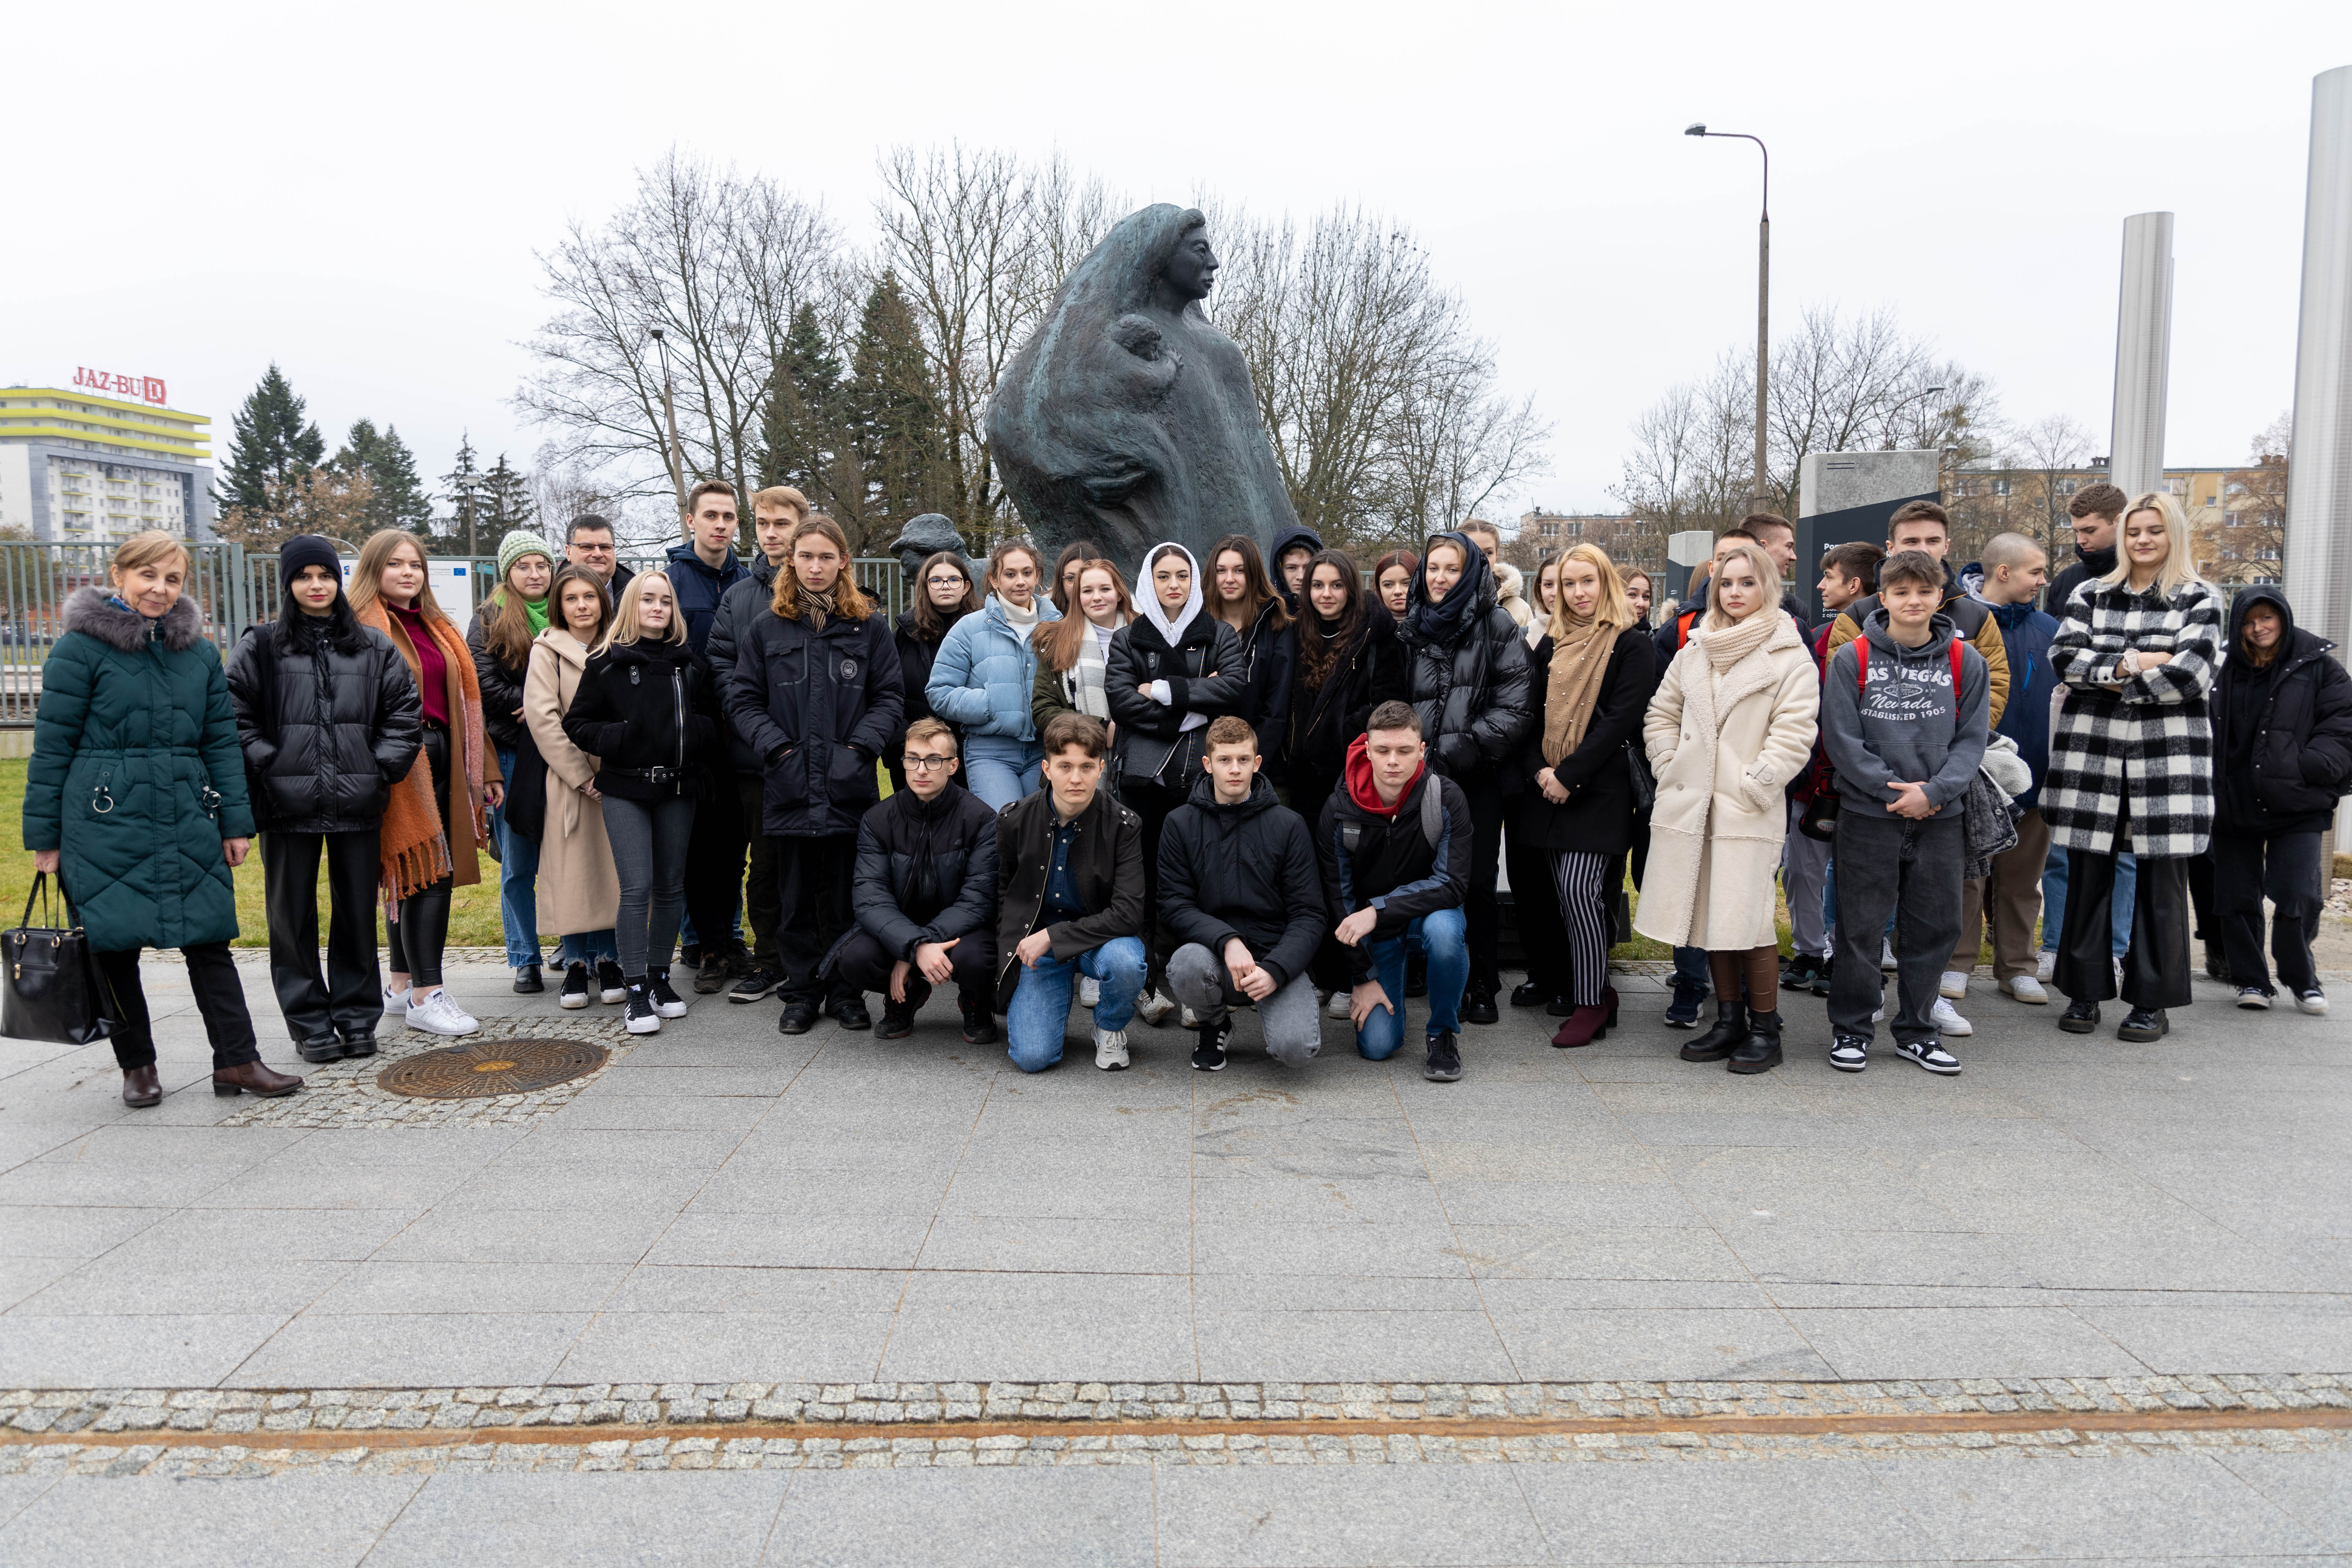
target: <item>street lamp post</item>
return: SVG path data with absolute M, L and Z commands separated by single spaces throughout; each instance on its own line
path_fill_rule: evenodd
M 1767 431 L 1767 395 L 1769 373 L 1769 151 L 1760 138 L 1747 133 L 1711 132 L 1703 121 L 1686 127 L 1685 136 L 1750 140 L 1763 155 L 1763 183 L 1759 231 L 1759 286 L 1755 443 L 1752 506 L 1760 510 L 1768 505 Z
M 683 529 L 688 511 L 683 479 L 684 464 L 675 416 L 672 380 L 664 331 L 656 327 L 650 332 L 662 363 L 663 397 L 665 418 L 667 430 L 667 462 L 673 483 L 677 512 Z

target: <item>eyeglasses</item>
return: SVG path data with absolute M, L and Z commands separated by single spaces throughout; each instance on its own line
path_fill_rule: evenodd
M 610 543 L 601 544 L 583 543 L 575 543 L 572 548 L 583 554 L 609 554 L 614 552 L 615 546 Z
M 927 772 L 946 770 L 957 761 L 953 755 L 923 755 L 909 752 L 904 756 L 905 766 L 910 771 Z
M 927 581 L 929 586 L 951 585 L 961 587 L 966 584 L 967 580 L 960 574 L 929 577 Z

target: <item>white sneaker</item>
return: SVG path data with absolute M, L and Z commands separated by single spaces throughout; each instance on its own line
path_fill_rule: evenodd
M 1965 1037 L 1973 1034 L 1972 1025 L 1954 1009 L 1949 1001 L 1939 996 L 1934 1005 L 1931 1016 L 1941 1035 Z
M 1956 1076 L 1963 1069 L 1958 1059 L 1942 1047 L 1940 1040 L 1930 1040 L 1895 1043 L 1896 1053 L 1914 1061 L 1927 1070 L 1940 1076 Z
M 2033 1005 L 2047 1005 L 2048 995 L 2041 982 L 2032 976 L 2018 975 L 2000 981 L 1998 987 L 2020 1003 Z
M 2250 1010 L 2267 1010 L 2271 1005 L 2271 995 L 2258 987 L 2244 987 L 2238 992 L 2236 1005 L 2242 1009 Z
M 386 1016 L 403 1015 L 408 1010 L 413 991 L 410 987 L 387 987 L 383 991 L 383 1011 Z
M 409 1028 L 447 1037 L 461 1037 L 479 1030 L 479 1022 L 462 1009 L 445 989 L 434 992 L 422 1005 L 411 1004 L 405 1009 L 405 1022 Z
M 1885 1019 L 1887 1011 L 1886 1004 L 1883 1000 L 1881 1004 L 1872 1016 L 1871 1020 L 1874 1024 L 1883 1023 Z
M 1138 1000 L 1136 1010 L 1145 1022 L 1155 1026 L 1160 1026 L 1174 1009 L 1175 1004 L 1170 997 L 1155 991 L 1146 991 Z M 1119 1037 L 1123 1045 L 1123 1034 Z M 1121 1066 L 1126 1065 L 1122 1058 Z
M 1969 973 L 1962 972 L 1947 971 L 1942 974 L 1939 984 L 1939 994 L 1947 999 L 1958 1000 L 1966 997 Z
M 1882 972 L 1895 973 L 1898 966 L 1898 961 L 1891 944 L 1891 941 L 1883 941 L 1882 954 L 1880 964 Z
M 1180 1026 L 1187 1030 L 1197 1030 L 1200 1026 L 1200 1019 L 1194 1009 L 1188 1005 L 1181 1007 L 1180 1017 Z
M 1107 1031 L 1098 1027 L 1093 1031 L 1096 1050 L 1095 1060 L 1097 1067 L 1103 1070 L 1124 1070 L 1130 1065 L 1127 1037 L 1124 1031 Z
M 1100 994 L 1100 981 L 1094 977 L 1082 975 L 1079 979 L 1077 999 L 1080 1005 L 1091 1009 L 1098 1005 Z
M 2039 954 L 2035 979 L 2045 984 L 2053 980 L 2056 957 L 2054 951 L 2045 950 Z
M 2327 999 L 2320 989 L 2315 988 L 2297 996 L 2299 1010 L 2307 1015 L 2323 1016 L 2327 1013 Z
M 1328 1017 L 1337 1020 L 1349 1020 L 1351 1016 L 1352 1001 L 1351 993 L 1344 990 L 1331 992 L 1325 1010 Z

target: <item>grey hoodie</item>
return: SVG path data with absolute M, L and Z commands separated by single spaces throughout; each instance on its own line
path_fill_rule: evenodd
M 1882 607 L 1867 616 L 1861 638 L 1840 648 L 1829 662 L 1821 707 L 1824 745 L 1836 773 L 1841 800 L 1867 808 L 1889 805 L 1897 796 L 1889 781 L 1924 782 L 1927 800 L 1940 808 L 1964 796 L 1981 763 L 1988 741 L 1989 679 L 1983 658 L 1963 641 L 1958 695 L 1955 702 L 1948 646 L 1955 635 L 1953 620 L 1939 612 L 1932 617 L 1927 641 L 1918 648 L 1905 648 L 1891 637 L 1887 612 Z M 1868 644 L 1867 691 L 1859 690 L 1860 647 Z

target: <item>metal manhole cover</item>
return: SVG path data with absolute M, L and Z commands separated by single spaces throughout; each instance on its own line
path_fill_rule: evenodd
M 585 1041 L 539 1039 L 492 1040 L 430 1051 L 387 1065 L 377 1076 L 376 1085 L 386 1092 L 407 1098 L 445 1100 L 503 1096 L 541 1090 L 580 1078 L 604 1066 L 609 1055 L 604 1047 Z

